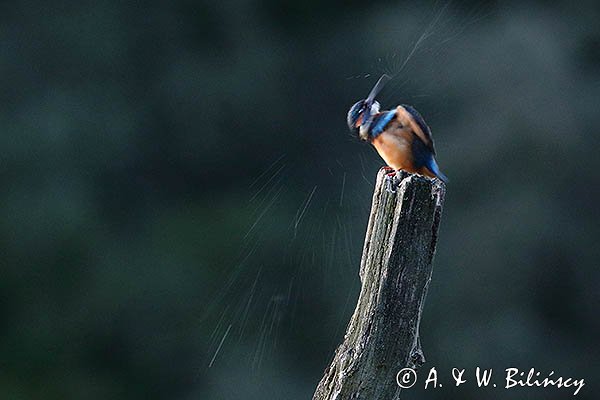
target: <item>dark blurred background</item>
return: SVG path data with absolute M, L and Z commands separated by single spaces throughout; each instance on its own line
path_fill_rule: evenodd
M 367 93 L 382 72 L 396 75 L 379 97 L 384 109 L 408 102 L 421 112 L 433 130 L 440 165 L 450 179 L 431 285 L 421 328 L 428 369 L 435 365 L 443 383 L 452 368 L 536 368 L 545 377 L 550 371 L 587 380 L 578 398 L 598 398 L 599 346 L 599 192 L 600 8 L 596 1 L 424 2 L 305 1 L 281 2 L 269 0 L 209 2 L 8 1 L 0 3 L 0 44 L 1 208 L 0 396 L 4 399 L 309 399 L 342 338 L 359 291 L 358 269 L 375 176 L 382 162 L 372 148 L 349 135 L 344 119 L 349 106 Z M 555 399 L 572 397 L 572 389 L 478 390 L 473 383 L 451 389 L 450 380 L 444 389 L 424 391 L 421 383 L 404 393 L 406 399 Z

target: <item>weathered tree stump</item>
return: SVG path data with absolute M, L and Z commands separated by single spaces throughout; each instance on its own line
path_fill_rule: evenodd
M 360 269 L 362 287 L 356 308 L 347 328 L 343 343 L 337 349 L 334 358 L 317 387 L 313 400 L 353 399 L 376 400 L 390 400 L 399 398 L 400 389 L 395 378 L 400 370 L 407 367 L 416 368 L 425 362 L 419 339 L 419 325 L 425 299 L 432 272 L 432 266 L 445 191 L 445 186 L 440 181 L 403 173 L 396 194 L 385 191 L 385 174 L 383 170 L 378 174 L 364 246 Z

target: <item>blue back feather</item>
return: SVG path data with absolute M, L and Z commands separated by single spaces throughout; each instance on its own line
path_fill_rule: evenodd
M 441 172 L 437 163 L 435 159 L 432 154 L 427 165 L 426 165 L 428 169 L 432 172 L 441 180 L 445 183 L 448 183 L 448 178 Z

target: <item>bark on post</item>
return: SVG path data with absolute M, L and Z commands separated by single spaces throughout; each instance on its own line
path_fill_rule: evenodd
M 334 358 L 317 387 L 313 400 L 342 400 L 353 399 L 376 400 L 391 400 L 399 398 L 400 388 L 396 382 L 397 372 L 406 367 L 416 368 L 425 362 L 419 339 L 419 323 L 432 271 L 432 265 L 445 190 L 443 183 L 414 175 L 404 174 L 395 194 L 385 191 L 384 171 L 380 171 L 377 179 L 360 268 L 362 287 L 356 308 L 347 328 L 343 343 L 337 349 Z

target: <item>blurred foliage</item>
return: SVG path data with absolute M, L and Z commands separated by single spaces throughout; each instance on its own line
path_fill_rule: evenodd
M 2 147 L 0 249 L 2 253 L 0 394 L 6 399 L 149 399 L 309 399 L 342 336 L 359 291 L 358 268 L 375 174 L 382 163 L 374 151 L 348 134 L 344 118 L 349 105 L 366 94 L 381 72 L 397 74 L 381 95 L 383 108 L 406 102 L 419 109 L 433 129 L 440 164 L 451 179 L 421 335 L 429 365 L 447 373 L 453 368 L 529 368 L 587 379 L 579 398 L 593 398 L 598 392 L 598 269 L 600 228 L 597 207 L 600 184 L 598 148 L 600 77 L 600 11 L 595 2 L 421 3 L 378 2 L 180 2 L 67 2 L 17 1 L 0 3 L 0 143 Z M 406 392 L 406 399 L 480 398 L 491 393 L 471 387 L 426 392 L 417 388 Z M 504 390 L 497 398 L 563 399 L 569 390 Z

